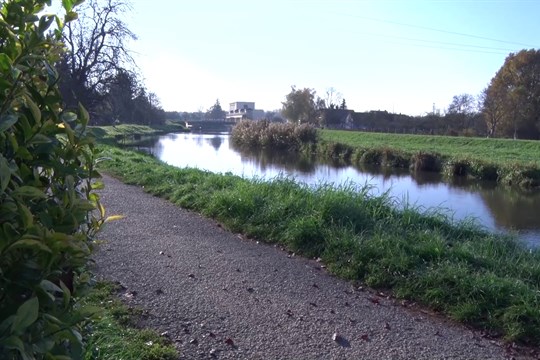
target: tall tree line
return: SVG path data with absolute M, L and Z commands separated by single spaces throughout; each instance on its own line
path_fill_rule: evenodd
M 283 103 L 282 114 L 290 121 L 303 123 L 308 122 L 319 126 L 370 130 L 375 131 L 407 132 L 453 135 L 500 137 L 520 139 L 540 139 L 540 50 L 531 49 L 509 54 L 504 63 L 481 94 L 476 97 L 469 94 L 454 95 L 452 101 L 442 114 L 438 111 L 415 117 L 398 114 L 390 114 L 385 111 L 376 111 L 357 113 L 347 110 L 345 100 L 332 88 L 328 89 L 324 99 L 317 96 L 315 90 L 307 88 L 300 89 L 293 86 Z M 342 100 L 341 106 L 336 105 Z
M 78 8 L 78 19 L 66 25 L 63 40 L 67 51 L 57 65 L 60 76 L 59 86 L 67 108 L 76 108 L 79 102 L 84 104 L 90 113 L 93 125 L 107 125 L 121 122 L 143 124 L 162 124 L 165 120 L 165 115 L 155 94 L 148 91 L 135 71 L 136 65 L 129 52 L 128 42 L 137 38 L 122 20 L 121 15 L 131 9 L 130 3 L 123 0 L 88 0 Z
M 490 136 L 497 136 L 519 138 L 540 139 L 540 50 L 531 49 L 529 50 L 522 50 L 517 53 L 511 53 L 506 59 L 503 65 L 495 75 L 482 95 L 483 101 L 483 112 Z

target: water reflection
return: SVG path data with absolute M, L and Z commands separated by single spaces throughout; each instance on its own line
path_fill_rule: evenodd
M 249 178 L 254 177 L 270 179 L 279 176 L 287 176 L 310 185 L 325 183 L 342 183 L 349 181 L 362 185 L 367 184 L 373 186 L 372 191 L 375 195 L 387 192 L 396 199 L 397 206 L 407 203 L 425 210 L 435 208 L 445 212 L 456 221 L 473 217 L 482 225 L 491 230 L 501 231 L 518 230 L 523 238 L 532 246 L 540 246 L 540 219 L 537 215 L 540 211 L 540 191 L 524 191 L 507 187 L 498 187 L 494 182 L 481 182 L 460 178 L 445 182 L 440 174 L 425 172 L 410 173 L 407 169 L 382 168 L 363 165 L 357 168 L 346 165 L 339 161 L 328 161 L 322 162 L 311 156 L 300 156 L 289 153 L 275 153 L 264 151 L 254 152 L 232 148 L 228 135 L 220 134 L 207 135 L 203 134 L 173 134 L 160 137 L 150 147 L 148 142 L 141 148 L 169 164 L 180 167 L 194 167 L 220 173 L 228 172 Z
M 217 135 L 209 139 L 207 139 L 208 143 L 217 151 L 220 147 L 223 141 L 222 137 Z

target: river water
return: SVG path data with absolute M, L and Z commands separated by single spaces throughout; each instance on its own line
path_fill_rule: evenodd
M 428 172 L 418 173 L 413 176 L 406 170 L 346 166 L 339 163 L 325 162 L 312 158 L 299 157 L 295 154 L 279 154 L 264 152 L 250 152 L 237 150 L 231 145 L 227 134 L 204 134 L 186 133 L 165 135 L 152 140 L 141 148 L 167 163 L 179 167 L 192 167 L 219 173 L 230 173 L 248 178 L 255 177 L 269 179 L 279 176 L 293 177 L 296 181 L 314 185 L 322 183 L 330 183 L 339 184 L 347 182 L 371 186 L 374 194 L 386 192 L 401 206 L 406 203 L 418 207 L 423 211 L 442 211 L 455 220 L 473 219 L 488 230 L 500 232 L 514 231 L 531 247 L 540 247 L 540 190 L 529 191 L 502 186 L 498 186 L 492 182 L 475 181 L 459 178 L 449 181 L 443 181 L 441 175 Z

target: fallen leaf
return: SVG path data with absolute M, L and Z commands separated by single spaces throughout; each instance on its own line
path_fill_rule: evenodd
M 312 286 L 315 288 L 319 289 L 319 286 L 318 285 L 314 283 Z
M 289 308 L 286 312 L 286 313 L 289 317 L 293 316 L 293 314 L 291 310 Z
M 317 307 L 317 304 L 312 302 L 309 302 L 309 306 L 310 305 L 314 307 Z
M 197 339 L 194 338 L 190 340 L 189 343 L 195 345 L 199 344 L 198 343 Z
M 368 334 L 364 334 L 360 336 L 361 339 L 365 341 L 369 341 L 369 336 Z
M 377 298 L 372 297 L 371 299 L 370 297 L 370 301 L 375 304 L 380 305 L 380 300 Z
M 194 278 L 195 278 L 195 275 L 191 273 L 187 275 L 189 276 L 187 277 Z
M 385 329 L 390 330 L 391 328 L 390 324 L 387 322 L 385 324 Z
M 160 295 L 164 293 L 163 290 L 159 289 L 158 289 L 154 292 L 158 295 Z
M 233 340 L 231 338 L 227 338 L 225 341 L 226 344 L 230 346 L 234 346 L 235 345 Z

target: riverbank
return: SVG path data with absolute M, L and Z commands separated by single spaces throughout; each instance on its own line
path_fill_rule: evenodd
M 144 186 L 146 191 L 164 197 L 177 204 L 215 218 L 230 229 L 262 241 L 281 244 L 293 251 L 312 257 L 320 257 L 332 272 L 347 279 L 357 280 L 375 288 L 391 290 L 394 296 L 419 302 L 458 320 L 503 336 L 507 339 L 534 344 L 540 343 L 540 291 L 540 252 L 530 252 L 512 239 L 487 233 L 468 223 L 450 224 L 446 218 L 437 214 L 421 214 L 411 207 L 401 212 L 394 209 L 390 197 L 368 197 L 366 189 L 359 189 L 352 185 L 339 188 L 324 186 L 312 190 L 287 180 L 277 180 L 271 183 L 245 180 L 235 176 L 221 175 L 190 169 L 178 169 L 164 164 L 149 156 L 105 146 L 103 156 L 113 159 L 101 164 L 102 168 L 121 177 L 127 182 Z
M 382 166 L 409 168 L 413 171 L 422 170 L 441 172 L 447 177 L 460 176 L 465 176 L 483 180 L 493 180 L 506 185 L 515 185 L 523 187 L 540 187 L 540 142 L 523 140 L 414 135 L 359 132 L 332 130 L 319 130 L 319 140 L 314 150 L 321 156 L 342 159 L 351 164 L 374 164 Z
M 397 300 L 358 284 L 340 280 L 326 272 L 324 262 L 304 258 L 283 250 L 279 244 L 268 245 L 225 230 L 222 224 L 144 192 L 145 188 L 127 185 L 110 176 L 104 176 L 105 188 L 99 193 L 109 213 L 125 215 L 123 219 L 112 223 L 99 235 L 103 242 L 95 256 L 97 274 L 122 285 L 122 299 L 130 305 L 144 309 L 143 325 L 154 328 L 173 341 L 180 351 L 180 359 L 433 359 L 533 359 L 537 354 L 535 349 L 522 349 L 488 337 L 408 302 Z
M 183 125 L 176 123 L 169 123 L 162 125 L 148 125 L 126 124 L 122 124 L 114 126 L 93 126 L 89 127 L 90 132 L 99 142 L 111 145 L 124 144 L 133 145 L 144 136 L 154 136 L 178 132 L 190 132 Z

